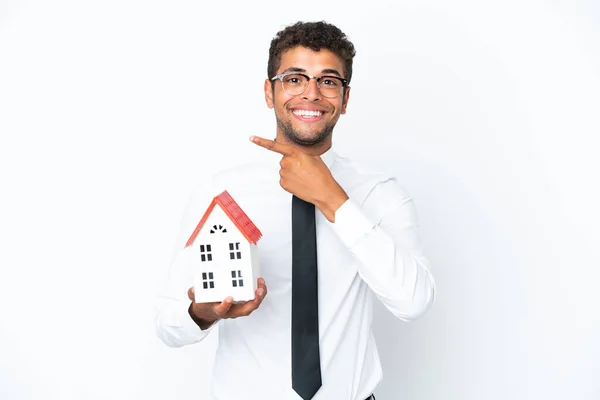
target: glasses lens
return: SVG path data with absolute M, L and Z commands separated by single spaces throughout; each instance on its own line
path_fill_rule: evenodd
M 330 76 L 322 76 L 319 81 L 319 88 L 322 95 L 326 97 L 331 98 L 339 96 L 342 92 L 343 88 L 343 83 L 341 79 L 336 77 Z
M 295 74 L 291 74 L 285 76 L 282 81 L 284 90 L 290 95 L 297 95 L 302 94 L 305 90 L 308 84 L 308 80 L 304 76 Z

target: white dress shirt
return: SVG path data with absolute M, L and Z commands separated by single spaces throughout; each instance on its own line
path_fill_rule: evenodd
M 366 169 L 330 149 L 321 157 L 349 198 L 335 213 L 335 222 L 331 223 L 316 209 L 320 351 L 322 386 L 312 400 L 365 400 L 382 380 L 381 364 L 372 332 L 372 304 L 374 295 L 399 319 L 409 321 L 423 315 L 434 302 L 435 285 L 417 233 L 417 217 L 413 200 L 394 178 L 386 174 Z M 201 182 L 190 198 L 183 219 L 177 244 L 183 250 L 186 241 L 215 195 L 227 190 L 264 235 L 258 243 L 260 269 L 267 286 L 267 294 L 259 308 L 247 317 L 220 320 L 207 330 L 201 330 L 189 316 L 187 291 L 192 285 L 192 277 L 181 251 L 174 256 L 164 290 L 157 296 L 156 315 L 157 335 L 169 346 L 178 347 L 199 342 L 216 329 L 219 335 L 210 395 L 216 400 L 302 400 L 291 387 L 291 290 L 292 264 L 291 209 L 292 195 L 279 186 L 280 154 L 265 151 L 265 161 L 218 172 L 207 182 Z

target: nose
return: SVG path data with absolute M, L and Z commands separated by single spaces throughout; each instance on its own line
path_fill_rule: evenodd
M 310 78 L 308 82 L 308 85 L 306 89 L 302 95 L 302 98 L 309 101 L 316 101 L 321 99 L 321 94 L 318 87 L 316 78 Z

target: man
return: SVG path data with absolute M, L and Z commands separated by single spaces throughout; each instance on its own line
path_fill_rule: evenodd
M 159 296 L 156 317 L 158 335 L 167 345 L 176 347 L 200 342 L 218 325 L 219 343 L 215 361 L 211 394 L 216 400 L 370 400 L 383 375 L 371 328 L 373 296 L 377 297 L 398 319 L 409 321 L 423 315 L 434 302 L 434 283 L 417 234 L 417 219 L 413 201 L 391 176 L 366 169 L 332 151 L 332 132 L 341 114 L 345 114 L 349 99 L 354 46 L 338 28 L 325 22 L 298 23 L 281 30 L 271 42 L 264 92 L 267 106 L 274 109 L 277 125 L 275 141 L 251 136 L 252 143 L 265 148 L 265 162 L 222 171 L 200 186 L 190 200 L 184 216 L 178 245 L 182 247 L 213 197 L 226 188 L 264 234 L 258 245 L 261 272 L 254 300 L 239 303 L 228 297 L 219 303 L 195 303 L 191 276 L 180 256 L 174 258 L 166 290 Z M 311 223 L 315 228 L 316 255 L 310 248 Z M 308 217 L 297 217 L 302 210 L 309 210 Z

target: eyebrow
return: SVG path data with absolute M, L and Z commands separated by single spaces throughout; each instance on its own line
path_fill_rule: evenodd
M 337 70 L 333 69 L 325 69 L 320 72 L 323 74 L 335 75 L 341 78 L 342 76 Z M 305 69 L 296 67 L 290 67 L 283 71 L 282 72 L 282 73 L 293 72 L 301 72 L 305 73 L 306 71 Z

